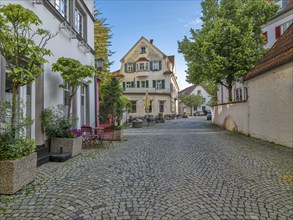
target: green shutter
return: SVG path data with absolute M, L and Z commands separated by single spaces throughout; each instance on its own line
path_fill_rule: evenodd
M 146 88 L 149 88 L 149 82 L 150 81 L 146 80 Z
M 153 88 L 156 88 L 156 80 L 153 80 Z
M 123 89 L 125 92 L 125 86 L 126 88 L 125 82 L 123 82 Z
M 128 72 L 127 67 L 127 63 L 125 63 L 125 73 L 127 73 Z
M 163 78 L 162 83 L 162 89 L 165 89 L 165 80 Z
M 136 72 L 136 63 L 133 63 L 133 72 Z
M 137 81 L 137 88 L 140 88 L 140 81 Z
M 152 72 L 153 68 L 153 62 L 151 60 L 150 65 L 150 69 Z
M 159 70 L 162 70 L 162 61 L 159 61 Z
M 132 88 L 136 87 L 135 86 L 135 82 L 133 80 L 131 83 Z

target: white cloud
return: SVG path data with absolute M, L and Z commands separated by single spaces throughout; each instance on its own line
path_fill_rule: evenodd
M 203 23 L 201 19 L 200 18 L 199 16 L 198 18 L 196 18 L 190 22 L 185 25 L 185 27 L 193 26 L 197 26 L 202 24 Z

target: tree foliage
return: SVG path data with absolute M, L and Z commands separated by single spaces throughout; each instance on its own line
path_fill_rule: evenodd
M 45 48 L 48 41 L 55 36 L 47 30 L 45 30 L 38 27 L 43 23 L 33 11 L 29 10 L 18 4 L 9 4 L 0 8 L 0 53 L 5 59 L 9 69 L 7 77 L 12 81 L 12 117 L 11 115 L 12 126 L 14 126 L 16 122 L 16 116 L 17 92 L 20 86 L 28 85 L 34 81 L 39 75 L 43 73 L 43 69 L 42 65 L 48 61 L 43 57 L 52 55 L 51 51 Z
M 83 65 L 77 60 L 70 58 L 66 58 L 62 57 L 57 60 L 57 62 L 52 65 L 52 70 L 56 72 L 59 72 L 61 76 L 64 80 L 64 83 L 60 85 L 61 88 L 68 89 L 70 90 L 69 103 L 69 105 L 67 117 L 69 118 L 70 116 L 71 107 L 72 103 L 72 98 L 76 95 L 77 89 L 81 86 L 85 84 L 90 84 L 92 79 L 96 73 L 96 69 L 92 66 L 88 65 Z
M 189 107 L 193 107 L 197 108 L 201 106 L 204 103 L 203 98 L 202 96 L 193 94 L 183 94 L 179 96 L 180 103 L 181 102 L 185 104 L 185 105 Z
M 120 123 L 120 122 L 122 118 L 122 114 L 126 111 L 125 107 L 129 105 L 129 101 L 123 96 L 123 91 L 120 80 L 118 79 L 114 76 L 112 76 L 110 80 L 106 81 L 108 82 L 103 85 L 105 85 L 104 90 L 104 94 L 101 98 L 100 109 L 100 119 L 101 123 L 105 123 L 109 122 L 109 119 L 112 115 L 113 121 L 113 127 L 116 120 L 117 123 L 119 127 Z
M 261 25 L 266 23 L 276 12 L 277 8 L 276 4 L 268 2 L 264 0 L 206 0 L 202 2 L 202 18 L 203 24 L 201 30 L 195 30 L 191 29 L 191 38 L 189 39 L 185 36 L 181 42 L 178 42 L 179 48 L 179 52 L 183 54 L 188 66 L 187 75 L 187 81 L 194 84 L 201 84 L 205 82 L 224 85 L 229 91 L 229 100 L 232 99 L 231 94 L 232 86 L 236 81 L 240 81 L 247 72 L 261 59 L 265 52 L 264 45 L 264 37 L 262 34 Z

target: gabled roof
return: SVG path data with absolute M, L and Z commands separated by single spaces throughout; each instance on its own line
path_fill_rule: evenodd
M 124 75 L 120 73 L 120 70 L 117 70 L 111 73 L 112 74 L 117 77 L 124 77 Z
M 186 88 L 181 91 L 179 91 L 179 94 L 191 94 L 193 92 L 196 87 L 196 85 L 192 85 L 192 86 Z
M 285 64 L 293 60 L 293 24 L 290 25 L 290 26 L 285 32 L 276 42 L 263 58 L 248 74 L 245 78 L 245 80 L 248 80 L 260 75 L 268 71 Z
M 134 45 L 120 60 L 122 62 L 127 55 L 143 40 L 145 40 L 149 45 L 150 46 L 154 48 L 160 52 L 162 54 L 163 54 L 164 57 L 167 57 L 164 53 L 157 48 L 154 44 L 150 43 L 150 41 L 149 41 L 144 37 L 142 36 Z
M 173 54 L 172 56 L 168 56 L 169 61 L 171 62 L 174 67 L 175 56 Z

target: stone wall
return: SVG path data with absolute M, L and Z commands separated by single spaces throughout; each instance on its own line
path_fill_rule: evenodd
M 212 107 L 212 122 L 228 130 L 241 132 L 252 136 L 258 138 L 293 148 L 293 144 L 292 140 L 293 136 L 293 102 L 293 81 L 292 76 L 293 62 L 274 69 L 263 74 L 248 81 L 248 102 L 236 103 L 219 105 Z

